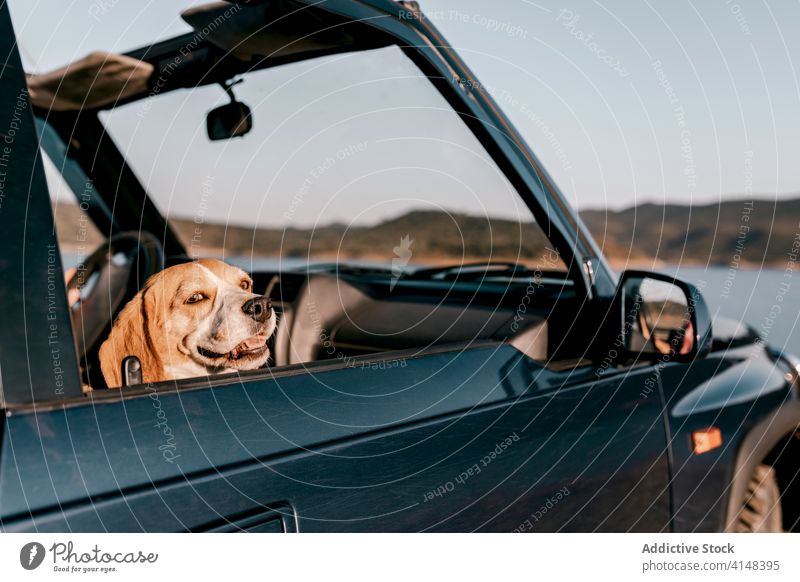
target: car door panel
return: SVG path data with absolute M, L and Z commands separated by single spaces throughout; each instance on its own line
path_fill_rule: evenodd
M 495 345 L 398 360 L 397 367 L 324 366 L 310 372 L 240 382 L 228 380 L 213 387 L 163 392 L 145 391 L 138 396 L 44 412 L 11 415 L 6 426 L 0 483 L 5 530 L 140 531 L 203 531 L 276 506 L 293 507 L 300 531 L 514 530 L 565 486 L 570 490 L 564 501 L 536 523 L 540 530 L 659 529 L 668 521 L 667 474 L 663 429 L 655 397 L 641 407 L 616 380 L 560 387 L 553 374 L 506 345 Z M 491 453 L 510 439 L 499 455 Z
M 4 517 L 67 504 L 151 483 L 158 483 L 288 453 L 304 447 L 326 443 L 476 406 L 500 402 L 507 397 L 508 386 L 498 382 L 500 371 L 521 356 L 515 349 L 491 347 L 398 360 L 399 374 L 356 366 L 320 366 L 316 372 L 291 374 L 240 383 L 236 378 L 214 379 L 215 387 L 176 391 L 141 390 L 138 396 L 118 400 L 120 394 L 103 395 L 92 403 L 48 411 L 11 413 L 5 431 L 1 478 Z M 372 376 L 375 382 L 364 382 Z

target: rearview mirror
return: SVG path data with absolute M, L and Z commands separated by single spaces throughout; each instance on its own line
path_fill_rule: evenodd
M 628 356 L 639 359 L 658 359 L 662 361 L 689 361 L 706 355 L 710 349 L 712 338 L 711 319 L 705 302 L 700 292 L 695 286 L 661 274 L 637 271 L 626 271 L 622 275 L 617 294 L 618 304 L 621 310 L 622 328 L 619 337 Z
M 210 111 L 207 115 L 207 131 L 209 139 L 213 141 L 227 139 L 235 137 L 241 137 L 247 134 L 252 128 L 252 120 L 251 111 L 249 107 L 243 103 L 237 101 L 233 101 Z

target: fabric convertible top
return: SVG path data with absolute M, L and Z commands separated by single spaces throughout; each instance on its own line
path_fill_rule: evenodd
M 291 0 L 273 0 L 253 6 L 216 2 L 187 9 L 180 15 L 195 31 L 180 49 L 172 67 L 176 68 L 188 64 L 195 57 L 191 54 L 207 42 L 240 63 L 262 66 L 269 60 L 295 60 L 320 54 L 330 54 L 378 44 L 363 26 L 360 30 L 366 34 L 355 36 L 353 27 L 343 26 L 344 21 L 313 6 L 309 7 Z M 164 66 L 125 55 L 97 51 L 52 72 L 26 75 L 33 106 L 52 111 L 73 111 L 103 107 L 147 92 L 156 71 Z M 203 73 L 215 65 L 214 61 L 203 61 L 195 82 L 203 82 Z

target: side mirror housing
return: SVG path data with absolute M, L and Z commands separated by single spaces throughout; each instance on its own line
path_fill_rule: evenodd
M 710 351 L 712 343 L 712 324 L 708 308 L 699 289 L 693 285 L 665 275 L 642 271 L 625 271 L 621 276 L 615 300 L 615 312 L 619 317 L 619 325 L 616 343 L 619 347 L 619 353 L 627 359 L 687 362 L 704 357 Z
M 223 105 L 212 110 L 207 115 L 206 125 L 209 139 L 213 141 L 227 139 L 235 137 L 241 137 L 247 134 L 252 128 L 252 120 L 251 111 L 249 107 L 243 103 L 234 100 L 233 102 Z

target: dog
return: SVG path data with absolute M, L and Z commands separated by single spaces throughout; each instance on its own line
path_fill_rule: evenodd
M 252 292 L 252 280 L 244 271 L 218 260 L 203 259 L 168 268 L 150 277 L 143 287 L 118 315 L 109 336 L 101 346 L 99 356 L 103 376 L 109 388 L 122 386 L 122 361 L 129 356 L 136 356 L 141 363 L 142 381 L 148 383 L 260 368 L 268 362 L 270 355 L 267 341 L 277 327 L 276 317 L 269 298 Z

